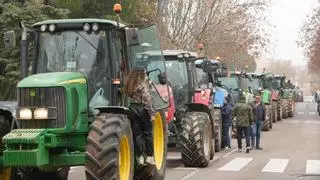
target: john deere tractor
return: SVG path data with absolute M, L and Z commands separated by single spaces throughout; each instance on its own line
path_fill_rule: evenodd
M 240 96 L 244 96 L 246 100 L 246 103 L 249 103 L 253 101 L 254 100 L 254 96 L 252 90 L 249 88 L 248 83 L 249 83 L 247 78 L 246 77 L 245 72 L 233 71 L 234 72 L 229 72 L 229 73 L 227 77 L 223 76 L 224 77 L 219 77 L 218 80 L 219 81 L 221 82 L 221 87 L 225 89 L 231 96 L 231 101 L 233 104 L 237 103 L 240 98 Z M 236 129 L 234 125 L 232 127 L 233 137 L 236 137 Z
M 1 167 L 17 167 L 22 180 L 66 179 L 68 167 L 82 165 L 86 167 L 86 179 L 98 179 L 102 180 L 117 179 L 121 180 L 140 179 L 164 179 L 166 163 L 167 143 L 166 126 L 164 109 L 168 107 L 167 96 L 160 96 L 157 86 L 167 86 L 157 79 L 166 71 L 163 56 L 141 63 L 139 58 L 143 52 L 151 50 L 161 51 L 156 26 L 151 26 L 139 29 L 125 26 L 113 21 L 101 19 L 63 19 L 59 20 L 49 20 L 35 23 L 30 30 L 23 28 L 21 47 L 23 80 L 18 83 L 17 90 L 17 97 L 16 118 L 18 122 L 18 128 L 13 130 L 2 138 L 2 142 L 5 146 L 1 159 Z M 137 120 L 136 115 L 128 109 L 131 99 L 122 93 L 123 81 L 134 66 L 142 66 L 147 69 L 150 79 L 154 84 L 151 92 L 156 113 L 153 123 L 153 130 L 155 166 L 136 166 L 135 149 L 133 122 Z M 28 73 L 27 46 L 32 40 L 35 45 L 35 57 L 32 62 L 32 71 Z
M 287 102 L 287 115 L 288 117 L 292 117 L 294 116 L 295 106 L 294 93 L 294 89 L 293 85 L 290 80 L 286 79 L 286 77 L 284 76 L 282 76 L 282 96 Z
M 284 111 L 286 106 L 285 105 L 281 95 L 281 80 L 280 76 L 277 76 L 270 73 L 265 73 L 263 79 L 263 88 L 268 90 L 271 91 L 272 105 L 272 109 L 275 109 L 277 113 L 274 114 L 273 121 L 274 122 L 282 120 L 283 114 L 282 112 Z
M 271 119 L 275 116 L 272 114 L 277 112 L 276 111 L 272 109 L 271 103 L 272 101 L 271 96 L 271 92 L 267 89 L 263 89 L 263 82 L 262 84 L 263 75 L 254 73 L 246 73 L 247 76 L 249 80 L 249 86 L 252 90 L 255 95 L 260 95 L 261 99 L 264 104 L 266 109 L 264 125 L 263 124 L 263 129 L 264 131 L 268 131 L 273 128 L 272 127 L 273 120 Z

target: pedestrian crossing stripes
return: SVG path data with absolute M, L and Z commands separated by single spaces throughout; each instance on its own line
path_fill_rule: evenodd
M 238 171 L 240 170 L 248 164 L 254 159 L 252 158 L 236 158 L 234 159 L 230 162 L 224 166 L 218 169 L 218 170 L 223 171 Z
M 283 159 L 271 158 L 260 171 L 263 173 L 281 173 L 285 172 L 287 168 L 290 164 L 290 160 L 288 159 Z M 250 157 L 244 158 L 245 157 L 241 158 L 238 157 L 233 159 L 221 167 L 218 168 L 217 171 L 232 171 L 236 172 L 241 170 L 251 163 L 254 162 L 254 158 Z M 307 175 L 320 175 L 320 160 L 306 160 L 304 173 Z
M 320 160 L 307 160 L 306 170 L 306 174 L 320 174 Z
M 262 172 L 271 172 L 280 173 L 284 171 L 289 161 L 288 159 L 271 159 L 262 170 Z
M 288 124 L 320 124 L 320 120 L 285 120 L 287 121 L 283 121 L 283 123 Z
M 312 115 L 316 115 L 318 113 L 314 112 L 297 112 L 297 115 L 305 115 L 303 114 Z

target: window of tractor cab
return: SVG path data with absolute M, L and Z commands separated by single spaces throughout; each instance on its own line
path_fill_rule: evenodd
M 232 90 L 234 90 L 238 89 L 238 82 L 236 76 L 232 75 L 229 77 L 219 77 L 219 82 L 220 80 L 222 84 L 230 88 L 232 88 Z
M 88 80 L 89 98 L 91 98 L 98 94 L 103 95 L 105 99 L 103 103 L 109 103 L 109 93 L 111 86 L 111 78 L 109 62 L 110 59 L 108 51 L 108 44 L 106 31 L 101 31 L 94 33 L 88 33 L 84 31 L 71 31 L 63 31 L 54 33 L 44 32 L 40 33 L 38 38 L 39 42 L 37 50 L 37 56 L 35 60 L 34 73 L 63 72 L 81 72 L 87 74 Z

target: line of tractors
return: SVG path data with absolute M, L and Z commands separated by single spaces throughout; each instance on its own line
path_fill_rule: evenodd
M 165 179 L 167 147 L 174 146 L 180 151 L 184 165 L 190 167 L 206 167 L 223 145 L 221 110 L 225 97 L 229 96 L 233 104 L 237 102 L 241 96 L 245 96 L 248 103 L 252 101 L 255 94 L 260 94 L 267 108 L 264 130 L 269 131 L 275 122 L 294 115 L 295 101 L 301 101 L 301 93 L 286 77 L 267 73 L 260 74 L 232 71 L 224 64 L 206 57 L 199 57 L 197 53 L 179 50 L 161 50 L 156 25 L 140 28 L 127 26 L 114 21 L 99 19 L 62 19 L 38 22 L 28 29 L 21 24 L 21 38 L 20 45 L 22 78 L 17 87 L 17 101 L 0 102 L 0 180 L 48 180 L 67 179 L 70 166 L 85 166 L 87 179 L 98 180 Z M 138 66 L 145 68 L 151 83 L 151 92 L 156 113 L 153 128 L 155 167 L 138 166 L 135 156 L 133 123 L 136 119 L 135 114 L 129 110 L 130 98 L 122 92 L 124 81 L 131 69 Z M 8 48 L 15 48 L 15 32 L 9 30 L 5 35 L 5 43 Z M 32 62 L 28 57 L 28 46 L 32 42 L 35 50 Z M 117 15 L 122 9 L 118 3 L 114 8 Z

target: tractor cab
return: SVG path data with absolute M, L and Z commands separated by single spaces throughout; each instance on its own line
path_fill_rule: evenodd
M 270 104 L 271 102 L 271 93 L 268 89 L 264 89 L 263 84 L 263 82 L 264 74 L 250 73 L 246 73 L 246 77 L 247 75 L 249 78 L 249 88 L 252 89 L 253 94 L 262 96 L 261 97 L 261 99 L 264 104 Z
M 252 101 L 253 99 L 253 95 L 251 91 L 251 89 L 249 89 L 249 81 L 246 77 L 244 72 L 234 71 L 233 71 L 226 77 L 219 77 L 219 79 L 217 80 L 221 81 L 222 85 L 224 86 L 231 92 L 232 98 L 233 103 L 235 103 L 239 100 L 241 95 L 245 96 L 246 98 L 246 103 L 248 103 Z
M 154 107 L 156 111 L 153 133 L 156 168 L 152 173 L 160 179 L 164 178 L 166 159 L 166 129 L 164 109 L 168 108 L 168 88 L 163 77 L 166 72 L 156 26 L 154 25 L 139 29 L 126 26 L 117 22 L 101 19 L 62 19 L 44 21 L 34 24 L 31 29 L 27 29 L 23 26 L 21 49 L 22 79 L 17 85 L 18 99 L 16 118 L 18 123 L 18 128 L 5 135 L 2 140 L 6 147 L 3 152 L 2 165 L 6 167 L 24 167 L 23 173 L 30 175 L 30 179 L 44 179 L 49 178 L 48 173 L 55 172 L 62 167 L 85 165 L 87 170 L 87 178 L 97 178 L 103 180 L 113 178 L 132 179 L 140 169 L 136 166 L 134 140 L 130 124 L 135 120 L 135 114 L 129 110 L 130 98 L 121 91 L 128 74 L 135 67 L 144 67 L 152 84 L 151 93 Z M 28 43 L 33 41 L 35 49 L 35 58 L 28 62 Z M 150 59 L 143 54 L 149 51 L 161 52 L 159 56 Z M 121 12 L 121 6 L 117 5 L 115 9 Z M 116 169 L 106 169 L 107 165 Z M 28 169 L 30 167 L 36 168 L 38 170 Z M 59 179 L 57 176 L 52 179 Z M 31 68 L 29 72 L 29 63 Z

